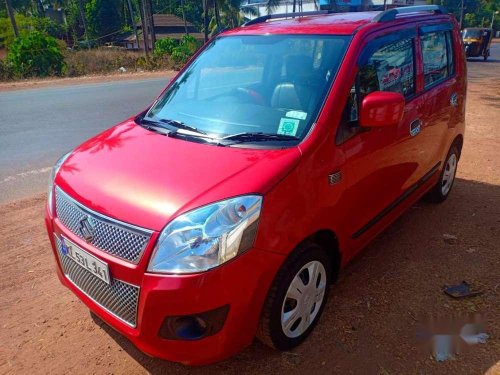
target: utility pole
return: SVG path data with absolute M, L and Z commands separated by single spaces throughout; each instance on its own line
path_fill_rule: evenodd
M 134 32 L 138 48 L 139 50 L 139 39 L 138 35 L 137 26 L 134 17 L 134 13 L 132 5 L 131 0 L 127 0 L 129 11 L 131 19 L 132 25 Z
M 490 28 L 493 29 L 495 19 L 495 15 L 499 14 L 499 11 L 494 11 L 492 15 L 492 18 Z
M 87 28 L 85 16 L 83 4 L 82 0 L 78 0 L 79 9 L 80 15 L 84 30 L 84 34 L 87 45 L 87 47 L 90 51 L 90 44 L 89 42 Z
M 152 0 L 147 0 L 147 1 L 148 21 L 150 29 L 151 41 L 152 46 L 152 50 L 154 50 L 156 41 L 155 25 L 154 22 L 153 11 Z
M 14 12 L 10 0 L 6 0 L 6 6 L 8 15 L 10 19 L 14 34 L 16 38 L 19 37 L 19 33 L 15 19 Z

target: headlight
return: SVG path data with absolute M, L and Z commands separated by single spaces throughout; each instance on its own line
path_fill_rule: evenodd
M 57 174 L 60 168 L 66 159 L 67 159 L 71 152 L 68 152 L 68 153 L 62 156 L 55 164 L 52 169 L 49 177 L 48 188 L 48 208 L 51 215 L 52 215 L 53 203 L 53 195 L 54 181 Z
M 255 238 L 262 202 L 262 197 L 257 195 L 248 195 L 222 201 L 199 208 L 178 217 L 165 227 L 158 240 L 148 267 L 148 271 L 152 272 L 182 274 L 200 272 L 205 271 L 222 264 L 240 254 L 252 246 Z

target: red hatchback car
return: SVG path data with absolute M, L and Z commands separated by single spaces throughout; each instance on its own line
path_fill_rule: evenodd
M 251 343 L 256 334 L 265 343 L 283 351 L 295 347 L 308 336 L 319 319 L 339 269 L 394 220 L 424 195 L 439 203 L 450 194 L 463 142 L 466 83 L 466 67 L 457 22 L 439 6 L 397 8 L 385 12 L 327 13 L 264 16 L 209 40 L 146 111 L 92 138 L 59 160 L 53 170 L 45 219 L 61 281 L 97 315 L 149 355 L 188 364 L 206 364 L 229 357 Z

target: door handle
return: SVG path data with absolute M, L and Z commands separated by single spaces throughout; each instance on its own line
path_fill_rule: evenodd
M 420 119 L 414 119 L 410 124 L 410 134 L 412 137 L 415 136 L 420 133 L 422 122 Z
M 452 95 L 450 97 L 450 105 L 454 107 L 457 107 L 458 105 L 458 97 L 457 93 L 452 93 Z

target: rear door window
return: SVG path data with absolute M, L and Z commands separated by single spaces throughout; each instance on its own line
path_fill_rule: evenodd
M 444 80 L 451 75 L 454 74 L 454 66 L 451 33 L 448 31 L 437 31 L 423 34 L 421 37 L 421 44 L 423 60 L 425 89 Z

